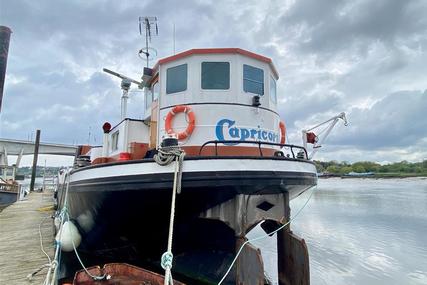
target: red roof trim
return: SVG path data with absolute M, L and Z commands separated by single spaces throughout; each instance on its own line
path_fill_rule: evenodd
M 245 50 L 238 48 L 205 48 L 203 49 L 193 49 L 182 52 L 175 55 L 164 58 L 159 60 L 153 68 L 153 69 L 157 69 L 159 65 L 167 63 L 181 59 L 192 55 L 199 54 L 239 54 L 261 61 L 269 64 L 273 72 L 277 78 L 279 77 L 278 73 L 271 59 L 267 57 Z

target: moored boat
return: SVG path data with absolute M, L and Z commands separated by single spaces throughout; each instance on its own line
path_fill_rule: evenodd
M 0 169 L 0 210 L 12 204 L 18 200 L 20 192 L 20 186 L 15 180 L 15 175 L 16 169 L 13 167 L 2 166 Z
M 141 82 L 135 81 L 145 92 L 145 117 L 141 120 L 127 118 L 126 111 L 128 91 L 133 80 L 113 72 L 109 72 L 122 78 L 122 121 L 113 127 L 108 122 L 103 125 L 104 138 L 102 146 L 83 146 L 79 148 L 74 169 L 62 172 L 57 203 L 76 227 L 82 241 L 70 252 L 62 254 L 61 276 L 66 280 L 82 267 L 73 251 L 78 252 L 86 266 L 111 263 L 127 263 L 163 274 L 161 254 L 173 244 L 173 275 L 176 280 L 189 284 L 216 284 L 226 272 L 238 249 L 245 242 L 247 233 L 259 223 L 268 234 L 289 220 L 289 201 L 317 184 L 317 172 L 314 164 L 309 158 L 305 147 L 286 143 L 286 126 L 278 114 L 276 82 L 279 77 L 271 59 L 239 48 L 216 48 L 212 49 L 194 49 L 162 59 L 151 69 L 145 67 Z M 247 245 L 238 259 L 239 265 L 224 280 L 224 284 L 264 284 L 265 280 L 262 256 L 253 246 Z M 301 263 L 308 267 L 308 254 L 302 252 Z M 303 251 L 305 244 L 293 236 L 299 247 Z M 172 214 L 173 243 L 170 234 L 171 210 Z M 172 192 L 177 190 L 176 199 L 171 201 Z M 283 237 L 277 240 L 284 246 Z

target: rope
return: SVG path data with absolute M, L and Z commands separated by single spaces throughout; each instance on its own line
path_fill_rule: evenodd
M 49 285 L 56 284 L 56 278 L 59 262 L 58 262 L 61 251 L 61 245 L 60 241 L 63 233 L 62 228 L 65 221 L 70 221 L 68 210 L 68 195 L 70 180 L 70 174 L 67 168 L 67 181 L 66 185 L 65 194 L 64 204 L 59 215 L 61 219 L 59 233 L 60 231 L 60 235 L 59 240 L 56 244 L 55 256 L 54 260 L 51 264 L 51 267 L 45 280 L 44 284 Z M 101 276 L 92 275 L 87 269 L 83 263 L 77 251 L 73 238 L 71 237 L 74 252 L 80 264 L 86 273 L 93 279 L 97 281 L 99 280 L 110 279 L 110 276 L 105 274 Z M 50 276 L 51 270 L 53 270 L 53 275 L 51 279 Z
M 173 240 L 173 232 L 175 212 L 176 200 L 176 194 L 181 192 L 182 168 L 185 152 L 181 150 L 178 146 L 172 146 L 168 147 L 165 147 L 158 149 L 158 153 L 154 156 L 154 160 L 161 166 L 165 166 L 169 164 L 175 160 L 174 177 L 172 196 L 170 216 L 169 227 L 167 250 L 161 257 L 161 265 L 165 272 L 164 285 L 173 284 L 173 280 L 171 271 L 173 262 L 172 244 Z
M 43 237 L 41 229 L 41 227 L 48 218 L 53 218 L 51 217 L 53 216 L 49 215 L 45 217 L 44 217 L 40 223 L 39 224 L 38 229 L 40 245 L 40 248 L 43 254 L 47 257 L 48 261 L 48 263 L 41 266 L 36 270 L 34 272 L 27 275 L 27 279 L 30 280 L 45 268 L 49 269 L 48 270 L 46 277 L 43 283 L 44 284 L 49 284 L 48 281 L 52 272 L 56 266 L 57 264 L 56 260 L 52 261 L 50 257 L 44 249 L 43 242 Z
M 288 219 L 290 220 L 275 230 L 271 232 L 249 240 L 245 241 L 241 246 L 235 257 L 230 265 L 228 269 L 222 278 L 218 283 L 217 285 L 220 285 L 225 279 L 231 270 L 237 260 L 245 245 L 249 243 L 269 237 L 274 234 L 281 230 L 287 226 L 298 217 L 298 216 L 301 212 L 306 206 L 310 200 L 313 194 L 315 189 L 317 189 L 316 185 L 311 192 L 305 203 L 303 205 L 292 218 Z
M 78 260 L 80 264 L 88 276 L 90 276 L 93 280 L 98 281 L 104 280 L 108 280 L 112 277 L 109 275 L 103 274 L 102 276 L 98 275 L 92 275 L 87 269 L 81 259 L 77 251 L 73 238 L 71 238 L 73 249 Z M 66 213 L 67 221 L 70 221 L 69 216 L 67 211 Z
M 40 244 L 40 248 L 43 253 L 47 258 L 48 260 L 48 264 L 52 264 L 51 258 L 50 257 L 46 252 L 44 249 L 43 243 L 43 239 L 41 229 L 41 227 L 45 221 L 49 218 L 51 218 L 50 214 L 49 216 L 44 217 L 42 221 L 40 223 L 38 228 L 39 234 Z

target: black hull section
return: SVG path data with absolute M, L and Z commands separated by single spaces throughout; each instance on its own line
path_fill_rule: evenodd
M 75 222 L 82 236 L 82 243 L 78 248 L 86 266 L 117 262 L 125 262 L 161 273 L 160 260 L 162 253 L 166 250 L 173 181 L 173 173 L 123 176 L 77 181 L 70 183 L 68 195 L 68 207 L 71 219 Z M 175 279 L 192 284 L 208 284 L 219 280 L 235 254 L 236 241 L 234 231 L 221 221 L 198 218 L 200 214 L 206 210 L 231 199 L 239 194 L 261 195 L 288 192 L 291 197 L 295 197 L 311 187 L 317 184 L 317 175 L 312 173 L 269 171 L 256 172 L 246 171 L 234 171 L 220 172 L 183 173 L 182 192 L 177 195 L 173 250 L 176 263 L 173 268 Z M 81 269 L 72 252 L 63 255 L 62 277 L 71 277 L 75 271 Z M 60 206 L 64 203 L 65 186 L 58 197 Z M 194 273 L 190 268 L 199 268 L 201 272 Z M 205 260 L 203 268 L 198 262 Z M 223 268 L 223 270 L 212 270 L 212 268 Z M 197 280 L 198 276 L 203 276 L 202 280 Z
M 317 184 L 317 178 L 315 174 L 309 173 L 274 171 L 262 171 L 258 172 L 250 171 L 217 171 L 215 172 L 184 173 L 182 179 L 182 184 L 183 192 L 189 191 L 194 192 L 205 192 L 212 188 L 218 191 L 224 192 L 220 188 L 233 188 L 234 194 L 269 194 L 280 193 L 285 191 L 289 192 L 292 199 L 308 188 Z M 147 192 L 159 189 L 171 189 L 173 185 L 173 172 L 166 174 L 154 174 L 134 175 L 120 176 L 105 178 L 90 179 L 77 182 L 70 182 L 74 192 L 110 191 L 135 190 Z

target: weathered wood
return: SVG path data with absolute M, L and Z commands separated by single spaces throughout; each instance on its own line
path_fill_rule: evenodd
M 6 284 L 10 285 L 19 284 L 42 284 L 46 276 L 46 268 L 32 278 L 31 282 L 27 279 L 27 275 L 32 273 L 41 266 L 48 263 L 48 259 L 42 252 L 40 248 L 39 225 L 41 224 L 41 231 L 43 239 L 44 250 L 52 257 L 54 252 L 53 237 L 53 228 L 51 216 L 53 211 L 46 211 L 46 207 L 53 206 L 52 193 L 39 193 L 31 192 L 25 200 L 17 202 L 0 212 L 0 284 Z

